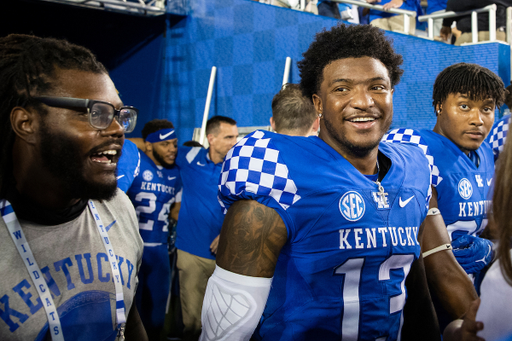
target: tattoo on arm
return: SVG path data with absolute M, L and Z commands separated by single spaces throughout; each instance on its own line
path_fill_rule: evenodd
M 242 200 L 234 203 L 229 209 L 224 221 L 220 237 L 217 258 L 217 264 L 226 270 L 245 275 L 259 277 L 272 277 L 279 254 L 287 239 L 287 231 L 284 222 L 276 211 L 253 200 Z

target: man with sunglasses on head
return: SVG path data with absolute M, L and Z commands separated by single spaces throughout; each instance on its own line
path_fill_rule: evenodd
M 2 218 L 0 222 L 0 336 L 0 340 L 123 340 L 148 340 L 133 301 L 138 282 L 137 273 L 141 262 L 143 245 L 139 234 L 135 211 L 126 195 L 117 188 L 116 167 L 124 141 L 124 133 L 134 130 L 138 109 L 124 106 L 105 68 L 88 49 L 61 40 L 14 34 L 0 39 L 0 74 L 3 80 L 0 86 L 0 211 Z
M 147 123 L 142 130 L 142 134 L 145 145 L 145 151 L 140 151 L 140 170 L 127 192 L 136 210 L 139 222 L 139 230 L 144 242 L 144 253 L 139 278 L 139 285 L 136 295 L 136 305 L 150 340 L 158 339 L 164 324 L 166 308 L 170 288 L 171 270 L 168 250 L 169 228 L 169 215 L 177 221 L 177 212 L 180 200 L 177 195 L 181 188 L 179 170 L 175 165 L 177 150 L 177 137 L 172 123 L 164 119 L 156 119 Z

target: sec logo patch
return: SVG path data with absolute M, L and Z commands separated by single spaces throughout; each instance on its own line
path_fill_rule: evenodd
M 473 191 L 471 183 L 468 179 L 464 178 L 460 180 L 458 184 L 458 191 L 461 197 L 466 200 L 470 198 L 472 195 Z
M 350 221 L 356 221 L 362 218 L 365 212 L 365 203 L 361 195 L 357 192 L 353 191 L 349 191 L 342 196 L 339 202 L 339 208 L 340 212 L 344 218 Z
M 142 176 L 145 181 L 151 181 L 153 179 L 153 175 L 151 171 L 149 170 L 145 170 L 142 175 Z

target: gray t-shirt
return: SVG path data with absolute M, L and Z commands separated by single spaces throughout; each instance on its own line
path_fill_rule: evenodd
M 55 226 L 44 226 L 20 220 L 23 231 L 38 264 L 45 278 L 57 308 L 66 340 L 114 340 L 116 333 L 116 308 L 115 289 L 107 254 L 91 212 L 87 207 L 77 219 Z M 48 329 L 47 317 L 36 289 L 4 222 L 0 218 L 0 340 L 44 340 Z M 111 201 L 95 202 L 99 214 L 108 231 L 109 238 L 116 254 L 121 275 L 126 314 L 130 311 L 138 281 L 137 274 L 141 261 L 143 246 L 142 240 L 139 234 L 136 214 L 129 198 L 119 189 Z

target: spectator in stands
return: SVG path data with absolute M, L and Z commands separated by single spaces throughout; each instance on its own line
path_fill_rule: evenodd
M 370 24 L 385 30 L 404 33 L 404 15 L 398 15 L 372 9 L 370 12 Z M 366 0 L 366 2 L 373 4 L 383 5 L 384 10 L 388 10 L 394 8 L 399 8 L 405 10 L 414 11 L 418 14 L 416 17 L 423 14 L 423 11 L 420 5 L 420 0 L 409 0 L 405 1 L 401 0 Z M 414 35 L 416 28 L 416 19 L 411 17 L 410 23 L 409 34 Z
M 358 18 L 354 18 L 351 4 L 338 3 L 327 0 L 310 0 L 312 1 L 307 1 L 307 3 L 305 11 L 312 12 L 312 13 L 337 19 L 345 20 L 353 22 L 358 22 Z
M 177 264 L 180 286 L 180 292 L 184 329 L 184 340 L 197 340 L 201 332 L 201 309 L 205 290 L 208 279 L 215 269 L 215 256 L 217 251 L 218 239 L 224 218 L 223 212 L 219 204 L 217 197 L 219 179 L 224 158 L 236 141 L 239 133 L 234 119 L 222 116 L 214 116 L 206 124 L 206 134 L 209 145 L 208 150 L 201 147 L 179 147 L 176 162 L 180 170 L 183 186 L 183 194 L 178 223 L 176 244 L 177 252 Z
M 437 14 L 445 12 L 447 3 L 447 0 L 428 0 L 427 10 L 427 14 Z M 442 26 L 443 19 L 434 19 L 433 22 L 433 27 L 434 37 L 439 37 Z
M 288 8 L 299 9 L 300 3 L 298 0 L 259 0 L 260 3 L 264 3 L 280 7 Z
M 468 11 L 482 8 L 488 5 L 497 4 L 496 19 L 496 40 L 506 41 L 506 8 L 512 5 L 512 0 L 467 0 L 463 1 L 457 0 L 448 0 L 446 8 L 446 11 L 452 11 L 457 12 Z M 441 38 L 444 40 L 448 40 L 451 33 L 451 26 L 454 21 L 457 21 L 457 29 L 463 33 L 459 36 L 454 44 L 458 46 L 464 43 L 472 42 L 471 23 L 471 14 L 459 17 L 445 18 L 442 25 L 441 32 Z M 478 41 L 489 41 L 489 16 L 487 12 L 478 14 Z
M 329 1 L 327 0 L 318 0 L 317 4 L 318 14 L 320 15 L 329 17 L 337 19 L 341 19 L 340 12 L 338 5 L 338 3 Z
M 281 134 L 297 136 L 308 136 L 317 134 L 319 126 L 319 120 L 312 102 L 308 98 L 304 97 L 298 84 L 285 84 L 279 92 L 274 97 L 272 101 L 272 111 L 273 115 L 270 119 L 270 123 L 274 131 Z

